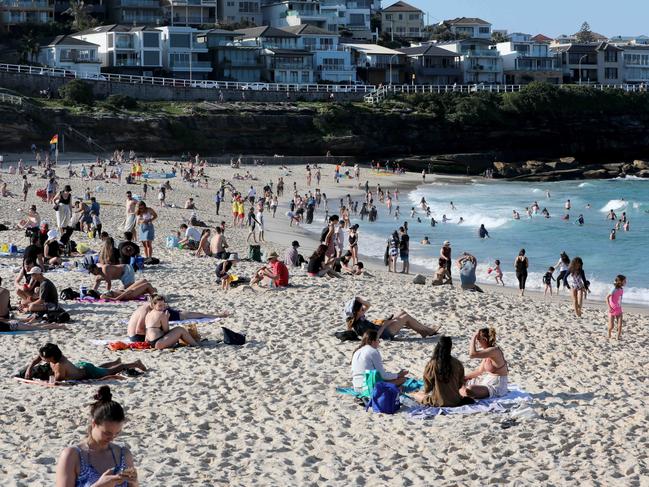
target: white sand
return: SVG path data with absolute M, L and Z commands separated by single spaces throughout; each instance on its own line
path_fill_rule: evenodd
M 523 298 L 489 290 L 484 294 L 465 293 L 458 289 L 414 286 L 410 277 L 377 272 L 375 278 L 313 279 L 298 270 L 291 277 L 294 288 L 276 292 L 222 291 L 214 285 L 214 260 L 193 258 L 188 252 L 164 249 L 164 239 L 190 211 L 170 208 L 160 210 L 154 252 L 164 263 L 144 273 L 179 309 L 207 311 L 230 310 L 234 315 L 217 324 L 199 325 L 199 331 L 212 340 L 202 349 L 113 353 L 89 343 L 90 339 L 125 336 L 125 326 L 117 324 L 137 306 L 64 304 L 75 318 L 68 331 L 41 332 L 12 336 L 0 335 L 2 379 L 0 397 L 0 483 L 4 485 L 53 485 L 56 458 L 64 447 L 80 441 L 87 426 L 88 405 L 95 388 L 88 386 L 50 388 L 22 385 L 10 379 L 11 372 L 29 361 L 44 342 L 57 342 L 68 357 L 98 363 L 119 357 L 126 361 L 141 358 L 151 370 L 143 377 L 120 382 L 113 389 L 114 397 L 125 406 L 129 420 L 117 442 L 131 447 L 143 486 L 228 485 L 611 485 L 646 485 L 649 418 L 647 406 L 649 352 L 646 314 L 627 314 L 622 342 L 605 339 L 605 312 L 587 301 L 583 318 L 577 320 L 566 301 Z M 443 325 L 443 331 L 454 339 L 454 354 L 469 368 L 479 363 L 468 359 L 468 342 L 476 328 L 487 324 L 495 326 L 510 366 L 510 379 L 534 394 L 531 408 L 536 415 L 504 431 L 499 425 L 506 415 L 443 416 L 424 422 L 410 420 L 406 414 L 387 416 L 367 413 L 350 398 L 334 393 L 336 385 L 348 385 L 351 353 L 357 344 L 339 342 L 331 334 L 343 326 L 340 312 L 345 302 L 356 294 L 372 302 L 370 317 L 381 317 L 402 307 L 424 322 Z M 402 340 L 382 343 L 381 351 L 388 370 L 407 368 L 419 378 L 437 340 L 421 340 L 404 331 Z M 212 201 L 214 190 L 194 189 L 176 179 L 167 201 L 181 206 L 188 195 L 195 195 L 200 218 L 212 225 L 218 222 Z M 93 183 L 107 188 L 98 198 L 118 205 L 101 207 L 104 229 L 116 235 L 123 219 L 124 185 Z M 294 235 L 281 208 L 275 221 L 266 214 L 268 243 L 262 247 L 282 252 Z M 240 348 L 216 344 L 221 324 L 248 334 L 249 343 Z M 91 282 L 88 275 L 73 272 L 49 275 L 59 289 Z M 29 206 L 12 199 L 0 199 L 0 222 L 15 221 L 16 208 Z M 16 302 L 9 265 L 19 266 L 19 259 L 0 258 L 0 274 Z M 227 230 L 232 249 L 247 255 L 246 230 Z M 277 181 L 278 168 L 248 168 L 258 176 L 258 190 L 269 180 Z M 44 218 L 54 222 L 53 210 L 36 198 L 33 187 L 27 203 L 36 203 Z M 211 187 L 234 172 L 228 168 L 209 169 Z M 21 231 L 0 232 L 0 242 L 26 243 Z M 332 198 L 331 167 L 324 169 L 322 189 Z M 259 264 L 241 263 L 238 274 L 249 275 Z M 302 253 L 308 256 L 315 246 L 301 235 Z M 72 180 L 74 195 L 81 195 L 88 184 Z M 300 189 L 304 190 L 303 168 L 293 168 Z M 370 177 L 370 184 L 389 185 L 387 177 Z M 286 177 L 286 194 L 290 194 L 294 178 Z M 229 203 L 221 206 L 230 226 Z M 241 191 L 250 184 L 233 181 Z M 149 203 L 155 202 L 155 191 L 149 192 Z M 18 178 L 2 174 L 11 184 Z M 88 240 L 77 232 L 75 241 Z M 350 183 L 338 189 L 348 193 Z M 30 178 L 39 187 L 43 180 Z

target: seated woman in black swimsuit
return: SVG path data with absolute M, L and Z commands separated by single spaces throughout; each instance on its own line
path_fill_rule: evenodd
M 380 338 L 392 340 L 403 327 L 408 328 L 420 334 L 422 338 L 438 334 L 439 327 L 432 328 L 422 324 L 412 317 L 406 312 L 402 310 L 383 321 L 382 325 L 377 325 L 368 320 L 365 316 L 366 311 L 370 308 L 370 303 L 359 297 L 356 297 L 345 306 L 346 321 L 348 330 L 354 330 L 359 336 L 363 336 L 366 330 L 375 330 Z
M 151 310 L 146 316 L 145 320 L 146 332 L 145 336 L 148 343 L 153 347 L 160 350 L 174 346 L 181 340 L 189 346 L 199 346 L 198 342 L 192 336 L 186 328 L 178 326 L 173 328 L 169 327 L 170 314 L 168 310 L 164 297 L 157 295 L 152 298 L 151 303 Z

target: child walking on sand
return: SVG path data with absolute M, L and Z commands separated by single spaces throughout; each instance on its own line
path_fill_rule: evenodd
M 493 270 L 496 283 L 496 284 L 500 284 L 504 287 L 503 274 L 503 273 L 500 267 L 500 260 L 496 259 L 498 260 L 495 260 L 495 265 Z
M 545 286 L 544 295 L 548 295 L 548 290 L 551 297 L 553 294 L 552 285 L 552 281 L 555 280 L 553 276 L 553 274 L 555 270 L 555 268 L 551 266 L 548 270 L 544 275 L 543 278 L 543 282 Z
M 623 288 L 626 284 L 626 277 L 623 275 L 619 275 L 615 277 L 614 288 L 609 293 L 606 298 L 609 313 L 608 334 L 609 340 L 612 336 L 612 332 L 615 324 L 617 321 L 617 340 L 621 338 L 623 315 L 621 303 L 623 295 Z

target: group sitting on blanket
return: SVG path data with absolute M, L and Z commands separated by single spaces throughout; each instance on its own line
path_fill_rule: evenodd
M 52 343 L 47 343 L 39 349 L 38 356 L 33 359 L 28 365 L 24 373 L 24 379 L 32 379 L 32 372 L 35 367 L 43 362 L 47 363 L 51 368 L 53 375 L 55 381 L 78 380 L 89 380 L 100 379 L 107 376 L 114 375 L 126 370 L 135 368 L 144 371 L 148 370 L 140 360 L 128 363 L 122 363 L 120 359 L 97 366 L 91 363 L 83 361 L 73 363 L 65 356 L 57 345 Z
M 422 405 L 441 407 L 454 407 L 472 403 L 474 399 L 502 397 L 508 393 L 508 364 L 500 347 L 496 345 L 496 332 L 494 327 L 478 329 L 470 342 L 469 358 L 482 358 L 481 365 L 466 375 L 462 363 L 451 355 L 452 341 L 449 336 L 441 336 L 432 357 L 425 367 L 423 378 L 424 390 L 413 393 L 412 397 Z M 354 352 L 351 365 L 353 388 L 360 393 L 365 386 L 365 371 L 376 370 L 384 381 L 400 386 L 407 380 L 408 370 L 403 370 L 397 373 L 385 371 L 379 350 L 379 336 L 377 330 L 369 329 L 364 332 L 360 346 Z
M 164 297 L 156 294 L 151 297 L 149 303 L 143 305 L 134 311 L 129 320 L 127 330 L 127 334 L 130 342 L 146 342 L 156 349 L 163 349 L 173 347 L 181 341 L 190 346 L 198 346 L 198 341 L 187 329 L 181 326 L 170 328 L 169 322 L 196 319 L 226 317 L 229 313 L 209 314 L 197 312 L 184 312 L 168 307 Z

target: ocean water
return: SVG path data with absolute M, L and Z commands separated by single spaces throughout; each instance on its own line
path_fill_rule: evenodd
M 360 226 L 359 250 L 362 255 L 383 258 L 388 235 L 407 220 L 411 239 L 410 261 L 433 272 L 437 267 L 440 246 L 444 240 L 451 240 L 454 258 L 466 251 L 478 257 L 478 282 L 495 283 L 488 271 L 496 258 L 500 260 L 506 286 L 517 287 L 513 263 L 520 249 L 525 248 L 530 263 L 527 288 L 543 290 L 542 275 L 559 260 L 560 251 L 565 251 L 570 257 L 581 256 L 587 277 L 591 282 L 592 297 L 603 299 L 611 288 L 616 274 L 624 274 L 627 278 L 624 301 L 649 305 L 649 271 L 647 251 L 649 247 L 649 181 L 633 178 L 612 180 L 540 183 L 504 182 L 477 179 L 467 183 L 435 182 L 421 186 L 392 203 L 401 207 L 399 220 L 388 214 L 385 205 L 378 204 L 379 218 L 375 223 L 354 219 Z M 609 240 L 609 234 L 615 223 L 605 218 L 610 209 L 614 209 L 619 219 L 624 210 L 630 222 L 630 231 L 619 230 L 615 241 Z M 539 213 L 530 218 L 524 212 L 536 200 L 541 209 L 547 208 L 551 216 L 548 220 Z M 438 224 L 433 228 L 419 204 L 422 197 L 426 199 Z M 484 224 L 491 237 L 483 240 L 478 237 L 479 224 Z M 564 204 L 570 198 L 572 206 L 571 212 L 564 211 Z M 580 227 L 575 221 L 582 213 L 586 223 Z M 430 237 L 431 245 L 419 244 L 424 236 Z M 511 213 L 516 208 L 522 219 L 514 220 Z M 452 220 L 447 223 L 440 223 L 444 214 Z M 413 219 L 409 214 L 414 205 L 417 213 Z M 561 220 L 567 212 L 571 220 Z M 457 224 L 461 216 L 465 223 Z M 450 207 L 451 200 L 456 209 Z

